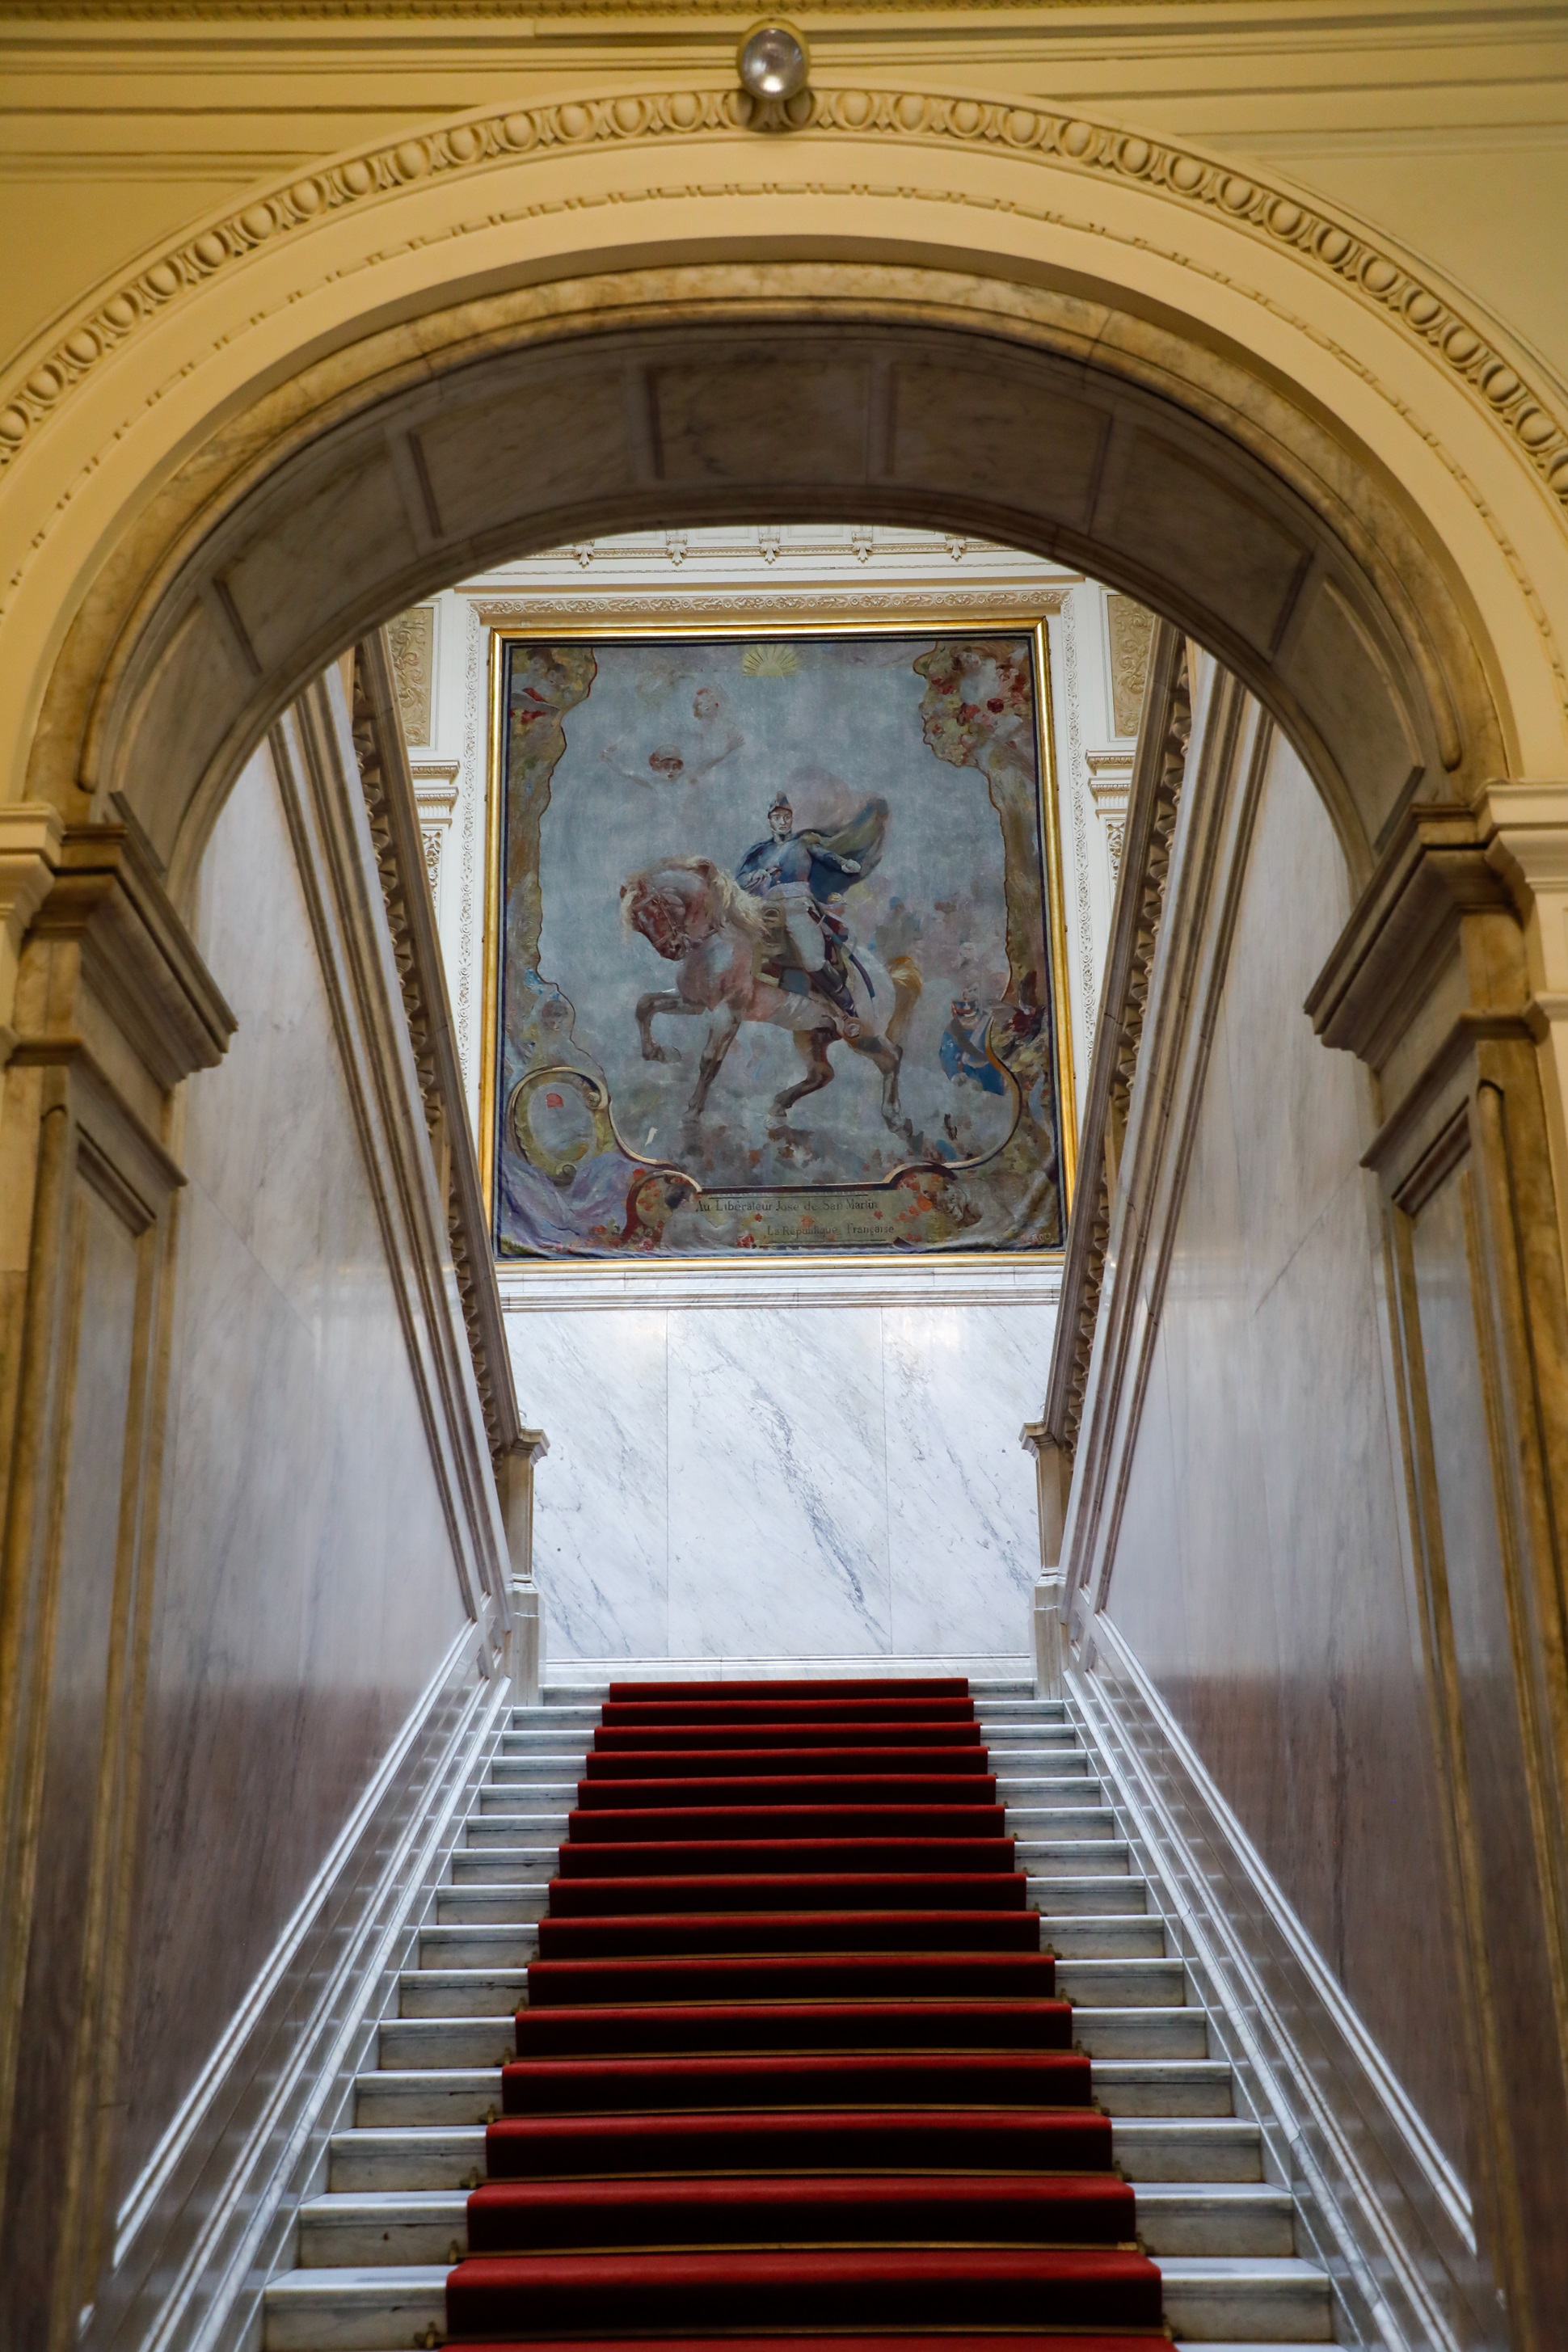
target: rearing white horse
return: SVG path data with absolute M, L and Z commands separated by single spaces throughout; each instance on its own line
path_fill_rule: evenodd
M 787 991 L 763 968 L 790 957 L 781 909 L 749 894 L 706 858 L 672 858 L 628 877 L 620 893 L 624 918 L 662 958 L 679 966 L 675 989 L 647 992 L 637 1001 L 637 1018 L 643 1058 L 656 1062 L 676 1062 L 679 1052 L 656 1041 L 651 1024 L 657 1015 L 710 1016 L 695 1088 L 686 1109 L 689 1121 L 700 1118 L 716 1076 L 743 1021 L 760 1022 L 791 1031 L 806 1066 L 801 1081 L 775 1096 L 772 1108 L 782 1118 L 799 1099 L 828 1085 L 835 1076 L 828 1049 L 840 1039 L 874 1062 L 882 1076 L 881 1113 L 888 1125 L 902 1134 L 898 1084 L 903 1042 L 921 992 L 920 971 L 908 957 L 894 958 L 886 971 L 893 1007 L 881 1033 L 875 1028 L 873 994 L 857 971 L 850 980 L 856 1014 L 847 1017 L 821 995 Z

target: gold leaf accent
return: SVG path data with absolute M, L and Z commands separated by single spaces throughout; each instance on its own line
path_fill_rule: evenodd
M 743 675 L 755 677 L 782 677 L 795 675 L 800 667 L 797 653 L 789 646 L 750 646 L 742 654 L 741 666 Z

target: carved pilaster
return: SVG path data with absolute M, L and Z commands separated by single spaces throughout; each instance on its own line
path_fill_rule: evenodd
M 22 943 L 29 925 L 52 882 L 63 829 L 58 812 L 46 804 L 20 803 L 0 808 L 0 1068 L 8 1058 L 16 1036 L 11 1022 Z
M 1051 1434 L 1044 1420 L 1025 1424 L 1020 1433 L 1020 1444 L 1035 1460 L 1040 1546 L 1041 1571 L 1035 1587 L 1033 1603 L 1033 1643 L 1036 1664 L 1036 1696 L 1052 1700 L 1062 1696 L 1065 1579 L 1060 1567 L 1062 1540 L 1071 1475 L 1071 1456 Z
M 69 2344 L 97 2268 L 110 2168 L 122 1969 L 161 1455 L 174 1197 L 184 1177 L 165 1145 L 172 1090 L 224 1054 L 235 1024 L 142 845 L 122 827 L 61 828 L 31 812 L 6 826 L 16 903 L 35 909 L 16 961 L 8 1057 L 0 1084 L 0 1209 L 5 1288 L 0 1328 L 0 1867 L 7 1890 L 0 1957 L 0 2336 L 52 2348 Z
M 1515 2345 L 1544 2347 L 1568 2299 L 1568 2254 L 1552 2221 L 1551 2150 L 1568 2146 L 1568 1601 L 1562 1530 L 1568 1522 L 1568 1302 L 1538 1040 L 1549 1025 L 1511 882 L 1530 866 L 1548 878 L 1558 856 L 1500 787 L 1480 812 L 1415 806 L 1388 846 L 1307 1003 L 1321 1035 L 1359 1055 L 1376 1075 L 1383 1120 L 1365 1158 L 1383 1186 L 1424 1633 L 1450 1808 L 1450 1847 L 1469 1979 L 1478 2187 Z
M 532 1572 L 533 1486 L 535 1465 L 548 1453 L 548 1440 L 541 1431 L 521 1430 L 499 1463 L 511 1575 L 512 1650 L 510 1669 L 519 1702 L 529 1706 L 540 1702 L 544 1651 L 543 1601 Z
M 1531 1018 L 1542 1060 L 1542 1079 L 1564 1242 L 1568 1244 L 1568 780 L 1493 782 L 1479 802 L 1477 812 L 1489 862 L 1507 878 L 1525 916 L 1525 944 L 1531 998 Z

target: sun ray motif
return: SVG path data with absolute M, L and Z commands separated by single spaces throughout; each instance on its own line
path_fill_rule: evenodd
M 745 676 L 759 677 L 783 677 L 794 675 L 799 670 L 799 658 L 795 649 L 788 646 L 746 646 L 741 656 L 741 668 Z

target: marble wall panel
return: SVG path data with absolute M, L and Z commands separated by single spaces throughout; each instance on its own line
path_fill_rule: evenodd
M 1257 818 L 1112 1568 L 1108 1612 L 1183 1727 L 1331 1970 L 1443 2147 L 1462 2166 L 1465 2149 L 1457 2054 L 1462 2045 L 1438 1830 L 1438 1803 L 1387 1381 L 1375 1208 L 1359 1162 L 1373 1124 L 1361 1066 L 1319 1045 L 1300 1005 L 1350 907 L 1346 875 L 1326 812 L 1292 753 L 1276 746 Z
M 889 1651 L 892 1645 L 880 1317 L 876 1309 L 848 1308 L 752 1317 L 747 1310 L 687 1311 L 670 1319 L 671 1645 L 675 1654 L 787 1656 L 802 1643 L 807 1654 L 832 1656 Z
M 842 1659 L 934 1656 L 1023 1660 L 1038 1554 L 1033 1467 L 1017 1444 L 1020 1423 L 1038 1412 L 1054 1328 L 1053 1305 L 1013 1304 L 682 1307 L 514 1311 L 508 1318 L 518 1391 L 552 1444 L 536 1479 L 535 1560 L 547 1601 L 547 1654 L 558 1664 L 617 1658 Z
M 668 1650 L 669 1566 L 667 1317 L 661 1309 L 599 1314 L 531 1315 L 507 1318 L 517 1392 L 549 1434 L 550 1454 L 536 1474 L 534 1563 L 547 1608 L 547 1641 L 557 1655 L 614 1658 L 663 1655 Z
M 900 1654 L 968 1654 L 1025 1646 L 1017 1629 L 1028 1625 L 1039 1556 L 1034 1465 L 1017 1442 L 1020 1423 L 1038 1412 L 1026 1402 L 1043 1395 L 1057 1315 L 1054 1306 L 887 1308 L 882 1316 L 892 1647 Z
M 240 1023 L 226 1063 L 192 1084 L 182 1151 L 191 1179 L 181 1199 L 169 1441 L 147 1723 L 144 1853 L 134 1917 L 122 2185 L 135 2178 L 222 2034 L 464 1620 L 447 1523 L 294 856 L 268 757 L 261 752 L 243 775 L 216 828 L 204 867 L 200 944 Z

